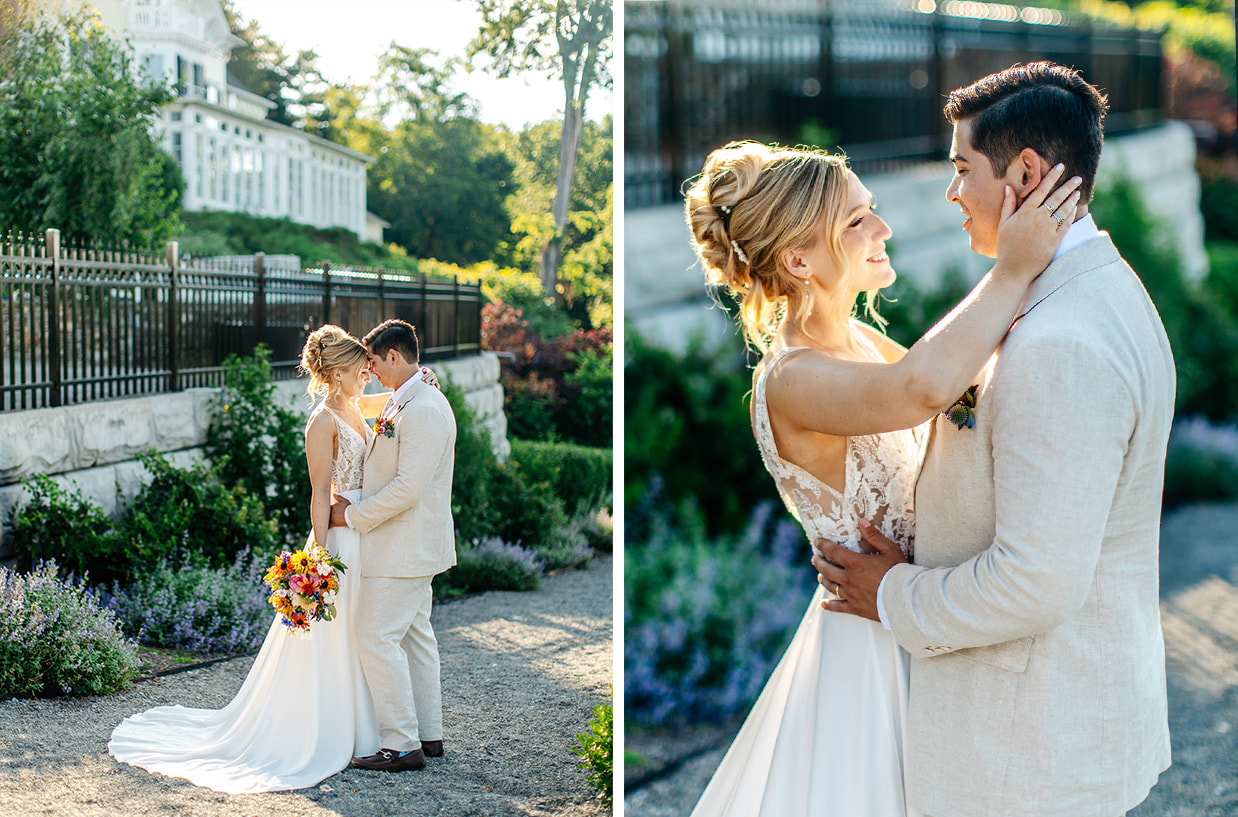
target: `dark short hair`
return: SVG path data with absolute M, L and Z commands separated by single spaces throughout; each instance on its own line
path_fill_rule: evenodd
M 1023 148 L 1031 148 L 1051 164 L 1065 164 L 1067 178 L 1074 174 L 1081 177 L 1081 201 L 1086 202 L 1091 199 L 1103 141 L 1102 123 L 1108 108 L 1107 97 L 1081 77 L 1079 71 L 1049 62 L 1036 62 L 1025 65 L 1016 65 L 951 92 L 944 109 L 947 120 L 953 124 L 971 119 L 971 146 L 988 158 L 996 176 L 1002 176 Z
M 410 324 L 400 319 L 389 319 L 380 324 L 363 337 L 362 341 L 369 351 L 379 357 L 386 357 L 388 351 L 395 348 L 408 363 L 417 364 L 419 360 L 419 345 L 415 328 Z

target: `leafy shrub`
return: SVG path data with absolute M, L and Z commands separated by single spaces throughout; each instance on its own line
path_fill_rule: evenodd
M 478 420 L 476 412 L 467 404 L 463 390 L 445 381 L 443 391 L 453 411 L 457 429 L 453 475 L 452 502 L 452 514 L 458 537 L 465 542 L 484 538 L 492 533 L 496 516 L 491 500 L 490 480 L 498 464 L 488 429 Z
M 127 686 L 137 671 L 136 646 L 124 637 L 113 613 L 99 607 L 95 598 L 85 591 L 84 586 L 58 579 L 56 563 L 47 560 L 25 575 L 0 566 L 0 695 L 109 694 Z
M 566 443 L 549 443 L 513 439 L 510 461 L 517 464 L 529 481 L 548 483 L 567 509 L 594 508 L 609 504 L 612 496 L 613 452 L 610 448 L 595 448 Z
M 490 497 L 495 516 L 492 532 L 506 541 L 519 543 L 532 548 L 548 543 L 555 529 L 566 524 L 567 518 L 563 505 L 548 482 L 533 482 L 525 478 L 517 465 L 509 463 L 498 467 L 493 471 L 489 484 Z
M 492 536 L 469 543 L 458 542 L 457 547 L 457 565 L 434 580 L 435 595 L 446 596 L 489 590 L 515 590 L 522 592 L 539 588 L 544 565 L 533 551 L 518 545 L 506 543 L 497 537 Z
M 242 486 L 250 496 L 260 499 L 273 513 L 278 525 L 280 540 L 284 543 L 296 543 L 304 537 L 307 526 L 311 488 L 305 461 L 303 433 L 304 418 L 293 410 L 277 404 L 274 398 L 276 386 L 272 376 L 268 349 L 260 344 L 250 357 L 229 356 L 223 363 L 225 384 L 214 399 L 214 411 L 205 446 L 206 454 L 216 465 L 218 478 L 227 485 Z
M 553 380 L 547 379 L 534 372 L 523 378 L 512 377 L 503 379 L 505 404 L 504 410 L 508 420 L 508 433 L 514 439 L 553 441 L 558 436 L 555 421 L 560 409 L 558 390 Z
M 767 476 L 751 429 L 747 395 L 751 388 L 751 374 L 739 366 L 743 349 L 737 336 L 732 347 L 710 354 L 695 343 L 681 356 L 646 343 L 630 332 L 626 335 L 624 409 L 624 495 L 629 508 L 647 494 L 655 477 L 661 486 L 658 496 L 673 508 L 690 501 L 698 507 L 710 535 L 743 530 L 753 503 L 764 498 L 778 498 L 774 482 Z
M 100 594 L 104 604 L 113 611 L 128 633 L 143 643 L 198 652 L 230 652 L 252 650 L 260 645 L 270 626 L 273 614 L 262 579 L 271 559 L 245 550 L 239 553 L 231 566 L 208 567 L 190 554 L 179 552 L 170 554 L 153 569 L 139 574 L 125 588 L 115 582 L 109 592 Z
M 276 550 L 277 528 L 275 520 L 269 518 L 262 503 L 239 485 L 229 488 L 218 482 L 218 466 L 213 468 L 201 461 L 188 468 L 178 468 L 167 461 L 161 453 L 153 451 L 138 457 L 154 477 L 127 508 L 120 528 L 134 560 L 133 574 L 156 568 L 177 549 L 210 566 L 223 566 L 247 549 L 264 553 Z
M 62 485 L 41 474 L 22 482 L 31 495 L 30 501 L 11 512 L 12 542 L 20 569 L 29 570 L 37 561 L 54 559 L 69 572 L 81 576 L 89 575 L 92 580 L 105 581 L 120 575 L 125 562 L 122 541 L 111 532 L 112 524 L 101 508 L 84 497 L 75 483 L 72 489 Z
M 746 532 L 737 539 L 709 540 L 699 518 L 676 523 L 658 500 L 656 479 L 653 492 L 640 503 L 653 509 L 636 511 L 633 534 L 625 537 L 625 711 L 629 722 L 660 724 L 725 719 L 743 710 L 755 699 L 799 621 L 815 585 L 801 528 L 787 519 L 774 521 L 774 502 L 763 502 L 754 509 Z
M 558 407 L 556 426 L 562 437 L 584 445 L 610 448 L 613 437 L 613 358 L 611 346 L 604 346 L 597 349 L 568 355 L 575 368 L 565 374 L 561 401 Z
M 1171 433 L 1167 451 L 1164 491 L 1164 503 L 1167 508 L 1187 502 L 1209 500 L 1238 501 L 1238 428 L 1211 424 L 1203 416 L 1176 420 Z
M 1173 350 L 1177 374 L 1176 412 L 1185 415 L 1202 413 L 1215 421 L 1233 417 L 1238 404 L 1238 321 L 1197 287 L 1184 279 L 1172 239 L 1149 216 L 1132 183 L 1120 175 L 1098 189 L 1097 195 L 1090 208 L 1130 265 L 1137 272 L 1155 304 L 1163 322 Z
M 1207 173 L 1201 172 L 1201 186 L 1200 209 L 1205 221 L 1206 238 L 1210 241 L 1238 241 L 1238 184 L 1219 171 L 1214 171 Z
M 594 709 L 588 730 L 577 735 L 579 747 L 573 747 L 573 752 L 581 757 L 580 765 L 588 771 L 588 779 L 606 805 L 610 806 L 613 802 L 614 775 L 613 768 L 613 706 L 609 704 L 600 704 Z

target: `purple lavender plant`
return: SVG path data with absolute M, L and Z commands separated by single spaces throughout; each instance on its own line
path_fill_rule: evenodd
M 235 652 L 255 649 L 260 645 L 270 625 L 273 613 L 267 601 L 267 590 L 261 580 L 270 559 L 253 554 L 247 549 L 239 553 L 231 567 L 212 568 L 186 561 L 174 553 L 151 571 L 140 575 L 126 588 L 114 583 L 109 592 L 101 594 L 104 603 L 114 611 L 127 631 L 144 643 L 199 652 Z
M 635 722 L 666 724 L 730 718 L 751 704 L 778 660 L 814 589 L 815 579 L 802 529 L 792 521 L 775 517 L 775 503 L 765 502 L 755 506 L 745 530 L 735 541 L 707 541 L 700 526 L 677 526 L 651 512 L 645 518 L 644 529 L 651 539 L 625 550 L 628 602 L 625 606 L 625 697 L 627 715 Z
M 56 565 L 52 560 L 38 564 L 26 575 L 0 567 L 0 695 L 108 694 L 126 686 L 137 672 L 136 644 L 125 637 L 111 611 L 100 608 L 96 599 L 82 584 L 58 578 Z

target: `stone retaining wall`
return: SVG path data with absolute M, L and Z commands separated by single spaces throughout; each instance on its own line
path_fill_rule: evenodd
M 139 491 L 148 475 L 136 456 L 153 448 L 167 455 L 170 462 L 183 467 L 202 455 L 216 389 L 190 389 L 181 392 L 55 408 L 1 413 L 0 423 L 0 518 L 7 529 L 10 509 L 25 500 L 22 480 L 38 474 L 47 474 L 62 482 L 73 481 L 112 517 L 118 516 L 126 501 Z M 504 459 L 511 450 L 506 437 L 507 424 L 503 409 L 503 390 L 499 382 L 500 364 L 496 354 L 485 352 L 475 356 L 432 363 L 439 377 L 463 389 L 468 403 L 489 429 L 497 454 Z M 308 416 L 311 405 L 305 393 L 305 379 L 277 383 L 276 399 Z M 0 559 L 12 553 L 0 532 Z

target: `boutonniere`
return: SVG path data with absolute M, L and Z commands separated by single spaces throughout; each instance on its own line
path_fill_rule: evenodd
M 380 417 L 375 420 L 373 428 L 375 433 L 389 438 L 394 436 L 395 427 L 393 419 Z
M 942 413 L 949 421 L 961 430 L 965 427 L 970 429 L 975 427 L 975 416 L 976 396 L 978 384 L 972 384 L 958 400 Z

